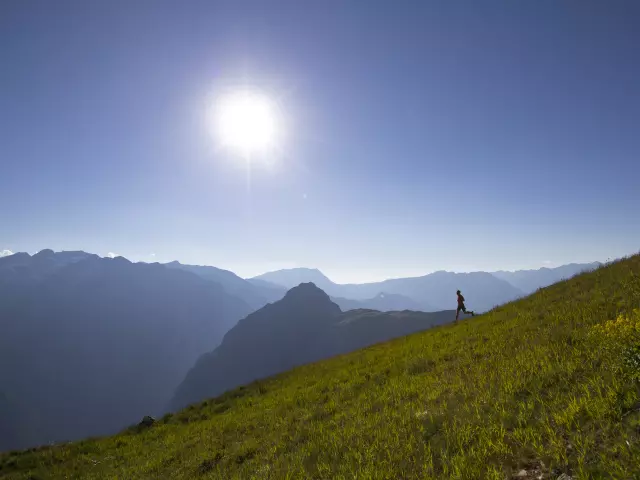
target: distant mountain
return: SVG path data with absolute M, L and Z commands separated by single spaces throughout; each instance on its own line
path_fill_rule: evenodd
M 432 313 L 412 312 L 385 313 L 369 310 L 356 310 L 343 313 L 327 294 L 311 283 L 303 283 L 287 292 L 283 299 L 247 316 L 227 333 L 219 347 L 200 358 L 177 390 L 170 408 L 176 409 L 257 379 L 285 371 L 299 365 L 329 357 L 453 320 L 455 313 L 450 311 Z
M 305 268 L 292 268 L 269 272 L 255 277 L 251 280 L 260 280 L 284 287 L 288 290 L 303 283 L 312 283 L 330 295 L 335 295 L 339 296 L 340 291 L 339 286 L 333 282 L 317 269 Z
M 132 263 L 121 257 L 110 259 L 82 253 L 56 253 L 46 249 L 36 255 L 18 254 L 0 258 L 0 419 L 9 417 L 20 421 L 6 429 L 20 432 L 18 437 L 8 438 L 3 426 L 3 448 L 16 448 L 115 432 L 149 414 L 154 415 L 161 411 L 198 357 L 219 343 L 225 333 L 252 310 L 246 303 L 228 293 L 219 285 L 188 272 L 156 264 Z
M 337 297 L 331 297 L 331 300 L 339 306 L 342 311 L 346 311 L 358 309 L 366 309 L 377 310 L 382 312 L 412 310 L 413 311 L 421 311 L 425 312 L 436 311 L 437 309 L 423 302 L 421 303 L 402 295 L 381 292 L 373 298 L 364 300 L 354 300 Z
M 603 265 L 599 262 L 592 262 L 594 263 L 578 264 L 573 263 L 554 268 L 542 268 L 535 270 L 503 271 L 490 272 L 495 276 L 510 283 L 527 294 L 533 293 L 538 289 L 572 277 L 580 273 L 598 268 Z
M 213 281 L 221 285 L 226 292 L 243 300 L 254 309 L 258 309 L 267 304 L 281 299 L 286 292 L 286 289 L 267 282 L 263 285 L 258 282 L 250 282 L 238 276 L 233 272 L 210 266 L 185 265 L 175 261 L 165 264 L 167 267 L 172 268 L 179 269 L 193 273 L 207 280 Z
M 460 289 L 467 300 L 469 306 L 479 311 L 485 311 L 495 306 L 532 293 L 541 288 L 571 277 L 582 272 L 595 269 L 601 266 L 600 262 L 580 264 L 569 264 L 554 268 L 542 268 L 537 270 L 455 273 L 440 271 L 420 277 L 393 279 L 380 282 L 360 284 L 336 284 L 316 269 L 301 268 L 281 270 L 264 274 L 248 281 L 259 280 L 289 288 L 303 282 L 314 282 L 330 295 L 344 309 L 360 308 L 358 301 L 364 301 L 367 306 L 371 305 L 371 300 L 383 292 L 387 295 L 400 295 L 413 301 L 422 306 L 422 311 L 455 308 L 455 291 Z M 380 305 L 380 310 L 387 310 L 384 305 Z
M 456 290 L 462 290 L 470 308 L 480 311 L 484 311 L 522 296 L 523 292 L 506 281 L 485 272 L 457 273 L 441 271 L 420 277 L 393 279 L 380 282 L 360 284 L 336 284 L 316 269 L 298 268 L 267 273 L 254 278 L 290 288 L 300 283 L 320 281 L 317 285 L 334 298 L 368 301 L 383 292 L 387 294 L 400 295 L 409 298 L 420 305 L 424 305 L 433 310 L 443 310 L 457 307 Z
M 485 272 L 456 273 L 441 271 L 420 277 L 387 280 L 376 284 L 350 285 L 343 285 L 345 297 L 352 298 L 374 291 L 382 291 L 393 294 L 398 294 L 406 296 L 420 302 L 424 302 L 439 310 L 455 308 L 457 304 L 456 290 L 461 290 L 466 299 L 468 308 L 481 312 L 523 296 L 523 292 L 508 283 Z

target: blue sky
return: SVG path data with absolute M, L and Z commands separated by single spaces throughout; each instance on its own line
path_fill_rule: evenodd
M 111 251 L 140 261 L 170 261 L 214 265 L 248 276 L 276 268 L 296 266 L 318 267 L 336 281 L 365 281 L 445 270 L 460 271 L 530 268 L 619 257 L 639 250 L 640 153 L 640 3 L 633 1 L 471 1 L 387 2 L 173 1 L 52 2 L 11 0 L 0 4 L 0 250 L 25 251 L 82 249 L 104 255 Z M 286 138 L 276 164 L 253 163 L 249 188 L 246 163 L 216 148 L 205 113 L 214 92 L 246 84 L 278 100 L 286 120 Z

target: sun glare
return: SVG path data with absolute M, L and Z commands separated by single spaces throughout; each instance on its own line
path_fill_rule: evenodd
M 258 153 L 264 153 L 277 146 L 278 141 L 281 134 L 277 107 L 273 101 L 264 94 L 248 91 L 225 94 L 214 106 L 214 112 L 215 130 L 221 144 L 225 147 L 246 155 L 250 155 Z

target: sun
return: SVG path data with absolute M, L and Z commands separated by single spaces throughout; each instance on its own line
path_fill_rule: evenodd
M 277 105 L 266 95 L 260 92 L 252 91 L 238 91 L 221 96 L 213 106 L 213 112 L 214 130 L 222 146 L 244 155 L 250 156 L 261 153 L 265 153 L 277 147 L 281 136 L 281 124 Z

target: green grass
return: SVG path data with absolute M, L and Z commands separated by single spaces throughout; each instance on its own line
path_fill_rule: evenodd
M 640 478 L 640 387 L 632 363 L 626 360 L 622 343 L 636 341 L 627 335 L 615 335 L 617 326 L 606 322 L 622 316 L 640 323 L 640 270 L 640 256 L 635 256 L 542 290 L 525 299 L 498 308 L 488 314 L 416 334 L 287 372 L 188 408 L 141 432 L 133 428 L 117 436 L 0 455 L 0 478 L 17 479 L 78 478 L 161 479 L 303 479 L 508 479 L 522 469 L 554 479 L 564 472 L 576 478 Z

